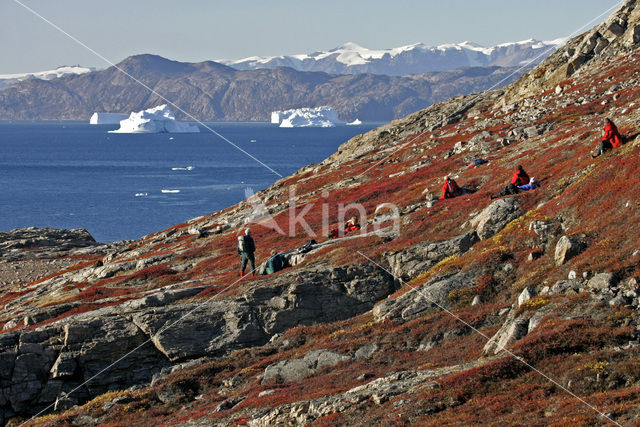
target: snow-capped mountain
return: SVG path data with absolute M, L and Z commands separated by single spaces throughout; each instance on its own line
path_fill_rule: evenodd
M 367 73 L 399 76 L 437 71 L 446 71 L 461 67 L 480 66 L 497 66 L 510 67 L 537 64 L 565 43 L 566 38 L 549 41 L 539 41 L 532 39 L 486 47 L 467 41 L 456 44 L 446 44 L 434 47 L 419 43 L 390 49 L 372 50 L 350 42 L 328 51 L 294 55 L 267 57 L 250 57 L 238 60 L 222 60 L 216 61 L 240 70 L 245 70 L 286 66 L 301 71 L 320 71 L 337 74 L 350 74 Z
M 34 78 L 44 80 L 49 80 L 69 75 L 76 75 L 88 73 L 97 70 L 93 67 L 84 67 L 77 65 L 75 66 L 62 66 L 52 70 L 28 73 L 8 74 L 0 74 L 0 89 L 20 81 Z

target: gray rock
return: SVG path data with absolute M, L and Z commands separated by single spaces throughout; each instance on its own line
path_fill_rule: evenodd
M 23 412 L 28 410 L 30 405 L 30 401 L 36 398 L 42 388 L 50 366 L 49 366 L 47 357 L 41 354 L 30 353 L 20 355 L 16 358 L 11 383 L 9 398 L 12 408 L 17 412 Z
M 527 138 L 533 138 L 541 134 L 541 132 L 536 126 L 532 126 L 524 129 L 524 133 L 526 134 Z
M 52 378 L 59 378 L 72 377 L 76 370 L 77 364 L 74 358 L 71 354 L 66 352 L 62 352 L 58 357 L 55 362 L 50 371 Z
M 333 366 L 342 361 L 351 360 L 348 356 L 341 355 L 324 349 L 310 351 L 302 358 L 282 361 L 268 366 L 265 369 L 262 384 L 273 379 L 284 382 L 291 381 L 299 381 L 325 367 Z
M 504 228 L 508 223 L 517 218 L 522 214 L 521 210 L 515 197 L 508 197 L 494 201 L 479 214 L 471 220 L 471 224 L 475 229 L 480 239 L 486 239 L 493 236 Z
M 585 246 L 577 237 L 573 236 L 562 236 L 558 241 L 556 245 L 554 259 L 557 266 L 563 265 L 566 261 L 579 254 L 583 250 Z
M 396 279 L 396 284 L 400 286 L 402 281 L 407 281 L 427 270 L 440 261 L 445 258 L 455 254 L 461 254 L 467 252 L 479 239 L 476 231 L 471 231 L 456 237 L 449 240 L 437 242 L 426 242 L 402 251 L 388 254 L 387 259 L 392 272 Z
M 448 298 L 451 292 L 457 289 L 473 286 L 475 282 L 475 275 L 471 273 L 465 273 L 451 272 L 446 274 L 437 276 L 430 280 L 426 283 L 402 295 L 394 300 L 390 299 L 384 302 L 384 304 L 379 304 L 373 312 L 374 320 L 379 321 L 387 319 L 394 319 L 398 321 L 408 321 L 417 318 L 429 311 L 434 309 L 439 310 L 452 307 L 452 303 Z
M 592 290 L 602 291 L 611 288 L 615 283 L 615 276 L 611 273 L 599 273 L 589 280 L 587 284 L 588 288 Z
M 376 343 L 372 343 L 359 348 L 355 353 L 354 358 L 357 360 L 361 360 L 370 358 L 378 349 L 378 345 Z
M 518 298 L 518 307 L 520 306 L 525 302 L 529 300 L 535 296 L 537 294 L 534 288 L 527 286 L 521 293 Z
M 631 299 L 621 294 L 619 294 L 607 303 L 611 306 L 618 306 L 629 305 L 631 301 Z
M 484 353 L 489 355 L 498 354 L 507 348 L 510 344 L 523 337 L 528 333 L 529 327 L 529 318 L 525 317 L 513 318 L 513 312 L 511 313 L 503 325 L 489 341 L 485 345 L 483 349 Z

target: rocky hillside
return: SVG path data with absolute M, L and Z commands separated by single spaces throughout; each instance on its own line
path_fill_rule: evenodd
M 167 102 L 132 79 L 134 78 L 193 116 L 189 118 L 174 108 L 177 117 L 182 119 L 217 120 L 269 120 L 271 111 L 328 105 L 336 109 L 343 120 L 387 121 L 414 112 L 450 97 L 485 90 L 490 87 L 503 86 L 516 80 L 524 70 L 512 68 L 488 67 L 466 68 L 438 73 L 430 73 L 401 77 L 365 74 L 347 75 L 335 75 L 318 72 L 301 72 L 287 67 L 268 70 L 240 71 L 211 61 L 199 63 L 182 63 L 151 55 L 138 55 L 126 59 L 113 68 L 81 75 L 68 76 L 48 81 L 36 79 L 22 81 L 0 91 L 0 120 L 88 120 L 94 112 L 122 112 L 127 113 L 157 106 Z M 126 76 L 120 70 L 127 72 L 131 77 Z
M 238 205 L 78 260 L 70 267 L 34 281 L 7 285 L 0 299 L 0 412 L 2 420 L 31 425 L 409 425 L 498 425 L 511 424 L 578 425 L 637 425 L 640 400 L 640 269 L 638 182 L 640 120 L 640 45 L 632 35 L 639 26 L 640 1 L 629 0 L 613 18 L 621 27 L 604 52 L 592 53 L 579 69 L 562 68 L 562 52 L 507 89 L 449 100 L 347 141 L 330 159 L 304 168 Z M 237 280 L 236 233 L 251 222 L 259 261 L 265 261 L 272 247 L 284 252 L 298 247 L 309 238 L 298 221 L 292 236 L 281 235 L 301 213 L 319 244 L 306 254 L 286 253 L 292 265 L 277 274 Z M 323 212 L 337 222 L 339 204 L 358 203 L 366 209 L 366 229 L 331 241 L 323 237 Z M 539 189 L 493 200 L 488 197 L 502 189 L 518 163 L 543 184 Z M 626 144 L 595 159 L 590 155 L 600 137 L 603 117 L 612 117 L 625 137 Z M 470 191 L 462 196 L 433 203 L 446 173 Z M 570 42 L 577 47 L 596 34 L 607 37 L 602 25 Z M 467 167 L 477 157 L 489 163 Z M 556 77 L 545 82 L 547 70 Z

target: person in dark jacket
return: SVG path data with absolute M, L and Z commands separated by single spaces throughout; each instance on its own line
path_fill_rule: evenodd
M 518 194 L 520 190 L 518 186 L 512 183 L 510 183 L 499 193 L 494 195 L 490 195 L 490 198 L 493 199 L 505 196 L 510 195 Z
M 238 235 L 238 245 L 237 249 L 239 256 L 240 254 L 241 262 L 240 277 L 244 277 L 244 271 L 248 262 L 250 270 L 249 271 L 252 277 L 254 276 L 255 268 L 255 259 L 254 255 L 255 249 L 255 244 L 253 239 L 251 236 L 251 232 L 249 228 L 247 228 L 244 233 L 244 235 Z
M 284 256 L 273 249 L 271 252 L 271 256 L 268 260 L 265 266 L 264 273 L 262 273 L 266 275 L 268 274 L 272 274 L 283 269 L 286 265 L 286 260 Z
M 603 130 L 603 136 L 599 144 L 599 148 L 597 153 L 592 155 L 592 157 L 597 157 L 614 148 L 616 148 L 622 145 L 622 138 L 615 124 L 607 117 L 604 122 L 605 126 Z
M 511 184 L 518 186 L 528 184 L 530 179 L 527 173 L 526 173 L 521 165 L 518 165 L 518 166 L 512 177 Z

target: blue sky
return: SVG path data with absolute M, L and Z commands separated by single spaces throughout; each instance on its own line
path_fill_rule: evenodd
M 486 46 L 531 38 L 549 40 L 569 35 L 609 8 L 623 2 L 614 0 L 398 0 L 394 1 L 370 0 L 337 1 L 285 0 L 239 0 L 235 1 L 201 0 L 108 0 L 17 0 L 33 9 L 111 61 L 118 62 L 132 54 L 151 53 L 182 61 L 196 61 L 222 59 L 237 59 L 254 55 L 278 55 L 328 50 L 350 40 L 372 49 L 388 48 L 420 42 L 431 45 L 469 40 Z M 108 64 L 28 11 L 14 0 L 1 0 L 0 8 L 0 74 L 35 71 L 76 64 L 105 68 Z M 590 28 L 605 18 L 599 18 Z

